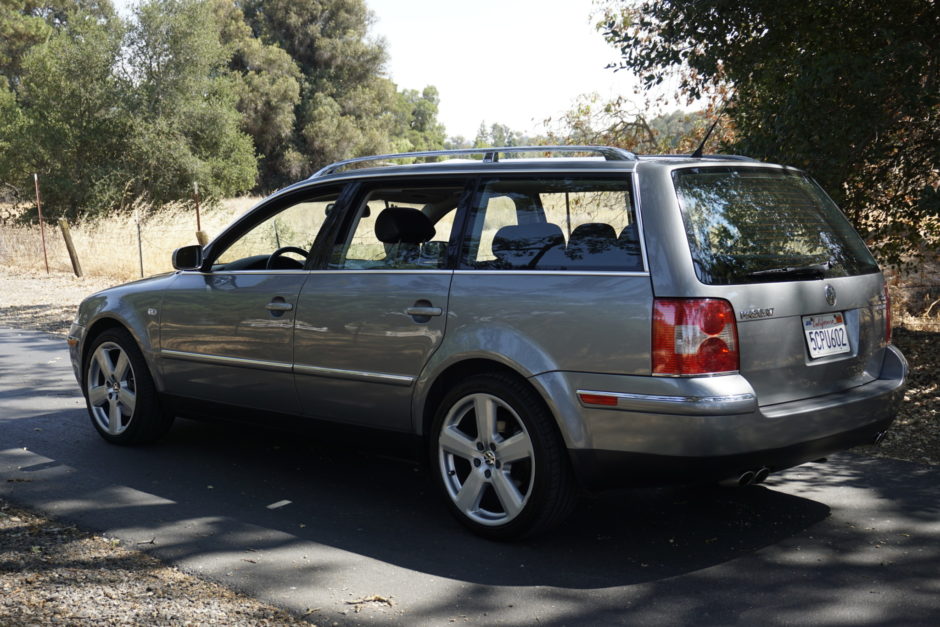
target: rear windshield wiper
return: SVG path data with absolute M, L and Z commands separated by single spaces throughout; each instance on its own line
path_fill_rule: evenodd
M 749 272 L 745 275 L 748 279 L 769 280 L 810 279 L 823 279 L 826 275 L 826 271 L 832 267 L 833 263 L 828 261 L 822 263 L 803 266 L 792 266 L 753 271 Z

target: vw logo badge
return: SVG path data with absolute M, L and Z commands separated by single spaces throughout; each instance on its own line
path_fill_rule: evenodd
M 825 285 L 825 295 L 826 301 L 829 306 L 834 306 L 837 298 L 836 291 L 831 285 Z

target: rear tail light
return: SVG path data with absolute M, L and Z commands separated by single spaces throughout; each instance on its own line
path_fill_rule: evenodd
M 652 370 L 654 374 L 678 376 L 732 372 L 739 370 L 739 349 L 734 312 L 729 302 L 721 299 L 655 299 L 653 306 L 652 343 Z
M 886 282 L 883 287 L 885 310 L 885 331 L 884 335 L 886 344 L 890 344 L 892 340 L 892 327 L 891 304 L 889 289 Z

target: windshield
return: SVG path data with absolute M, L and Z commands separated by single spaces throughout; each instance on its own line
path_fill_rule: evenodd
M 858 235 L 840 211 L 822 190 L 804 174 L 787 170 L 747 167 L 704 167 L 681 169 L 672 172 L 697 278 L 705 284 L 717 285 L 849 276 L 878 272 L 877 264 Z

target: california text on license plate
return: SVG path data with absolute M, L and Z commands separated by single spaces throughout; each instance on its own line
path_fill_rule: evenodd
M 850 347 L 843 314 L 839 312 L 835 313 L 803 316 L 802 321 L 809 351 L 811 358 L 815 358 L 850 352 Z

